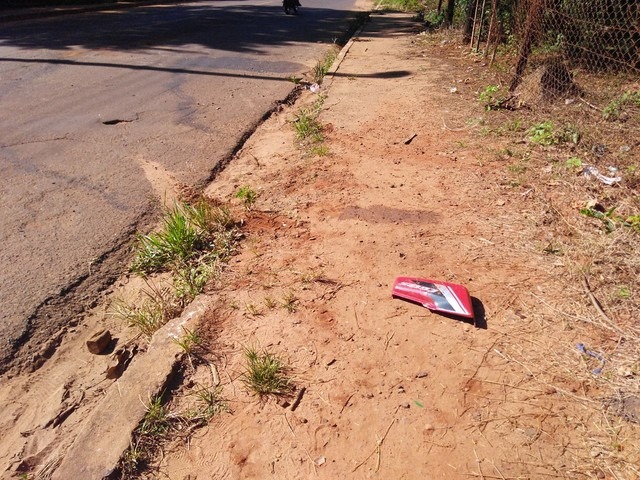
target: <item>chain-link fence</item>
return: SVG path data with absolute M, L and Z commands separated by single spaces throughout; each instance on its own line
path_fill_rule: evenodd
M 494 60 L 500 46 L 509 44 L 518 49 L 510 86 L 511 91 L 515 90 L 529 67 L 534 67 L 546 62 L 561 64 L 567 69 L 579 68 L 592 73 L 607 73 L 640 74 L 640 3 L 636 0 L 471 0 L 459 3 L 459 9 L 466 10 L 465 27 L 465 39 L 477 50 L 482 50 Z M 556 91 L 565 89 L 568 78 L 562 74 L 553 86 Z
M 455 0 L 455 12 L 451 14 L 448 1 L 427 0 L 425 18 L 444 26 L 451 25 L 462 30 L 462 39 L 472 55 L 482 56 L 487 69 L 493 66 L 504 96 L 493 106 L 519 110 L 525 108 L 533 113 L 537 111 L 560 127 L 574 131 L 575 150 L 584 153 L 591 162 L 605 161 L 612 153 L 631 169 L 637 162 L 634 152 L 640 147 L 640 0 Z

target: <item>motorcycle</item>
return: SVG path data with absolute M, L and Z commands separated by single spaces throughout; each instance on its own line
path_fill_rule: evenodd
M 297 8 L 301 6 L 299 0 L 283 0 L 283 7 L 286 15 L 294 14 L 297 14 Z

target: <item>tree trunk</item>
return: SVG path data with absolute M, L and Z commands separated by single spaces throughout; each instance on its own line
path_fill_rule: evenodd
M 471 41 L 473 27 L 477 0 L 469 0 L 466 17 L 465 25 L 463 35 L 463 43 L 470 43 Z
M 439 0 L 438 3 L 437 9 L 437 13 L 439 16 L 442 11 L 442 6 L 443 0 Z
M 455 6 L 455 0 L 448 0 L 446 12 L 444 22 L 444 27 L 451 27 L 453 23 L 454 12 Z

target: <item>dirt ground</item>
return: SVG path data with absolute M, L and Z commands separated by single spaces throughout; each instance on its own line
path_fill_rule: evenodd
M 325 80 L 320 116 L 327 151 L 318 156 L 297 141 L 291 123 L 299 109 L 316 104 L 319 95 L 309 92 L 268 119 L 204 193 L 215 200 L 234 203 L 235 216 L 242 219 L 245 240 L 223 275 L 207 292 L 216 302 L 199 329 L 207 340 L 207 353 L 191 368 L 169 404 L 178 409 L 192 386 L 210 380 L 208 361 L 215 366 L 228 408 L 187 440 L 176 439 L 164 445 L 144 477 L 185 480 L 257 478 L 526 479 L 551 478 L 631 479 L 640 477 L 640 394 L 634 300 L 605 303 L 608 309 L 599 313 L 591 297 L 604 292 L 601 255 L 638 245 L 631 232 L 619 232 L 605 240 L 595 227 L 592 251 L 578 250 L 587 219 L 573 216 L 575 199 L 596 191 L 583 177 L 559 178 L 543 168 L 528 178 L 497 154 L 508 140 L 483 134 L 487 114 L 476 99 L 485 82 L 481 61 L 456 44 L 454 34 L 424 35 L 408 14 L 373 15 L 334 76 Z M 475 322 L 443 316 L 390 296 L 393 282 L 401 274 L 465 284 L 474 299 Z M 265 349 L 284 360 L 300 395 L 298 402 L 251 396 L 241 380 L 245 369 L 243 350 L 247 345 Z M 12 470 L 32 452 L 33 465 L 67 442 L 63 432 L 82 421 L 82 406 L 58 426 L 40 429 L 13 459 Z M 4 449 L 27 441 L 16 434 L 17 408 L 21 385 L 2 400 L 8 406 L 0 431 Z M 100 396 L 101 378 L 89 363 L 78 371 L 88 396 Z M 241 186 L 249 186 L 260 194 L 252 210 L 244 210 L 234 195 Z M 617 270 L 633 293 L 637 263 L 631 260 Z M 30 409 L 30 419 L 56 416 L 61 402 L 51 402 L 51 413 Z M 64 405 L 72 404 L 69 385 L 58 392 Z M 71 352 L 60 352 L 70 369 L 78 367 Z M 577 343 L 604 359 L 580 352 Z
M 321 114 L 329 155 L 313 156 L 297 145 L 290 122 L 301 107 L 317 100 L 311 93 L 269 120 L 229 167 L 207 190 L 206 194 L 226 202 L 242 184 L 260 192 L 254 210 L 245 214 L 247 238 L 217 294 L 217 306 L 204 326 L 231 410 L 186 444 L 177 441 L 157 462 L 155 478 L 448 478 L 638 478 L 637 417 L 616 415 L 612 392 L 638 394 L 637 359 L 624 348 L 626 337 L 602 326 L 570 259 L 547 253 L 557 231 L 544 227 L 550 200 L 533 185 L 514 185 L 503 162 L 492 160 L 500 140 L 478 136 L 484 113 L 476 98 L 483 68 L 450 38 L 419 36 L 408 16 L 377 15 L 354 44 L 327 91 Z M 398 275 L 412 275 L 464 284 L 476 300 L 476 323 L 444 317 L 391 297 L 392 282 Z M 274 400 L 260 401 L 246 392 L 240 378 L 244 370 L 242 348 L 254 344 L 277 354 L 290 365 L 293 380 L 305 392 L 295 412 Z M 592 373 L 601 362 L 578 351 L 576 344 L 607 353 L 609 363 L 600 375 Z M 292 294 L 297 298 L 295 313 L 271 304 Z M 620 389 L 614 379 L 629 379 Z

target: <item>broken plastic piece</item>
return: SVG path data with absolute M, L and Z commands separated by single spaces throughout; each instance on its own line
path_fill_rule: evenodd
M 584 176 L 588 178 L 595 177 L 603 183 L 607 185 L 612 185 L 621 181 L 623 179 L 619 176 L 613 176 L 609 177 L 602 175 L 596 167 L 590 166 L 585 166 L 582 172 Z M 607 167 L 611 175 L 615 175 L 618 171 L 618 169 L 614 167 Z
M 395 281 L 392 293 L 393 298 L 399 298 L 420 304 L 429 310 L 451 314 L 468 318 L 474 318 L 474 314 L 470 295 L 468 291 L 464 286 L 447 282 L 411 277 L 398 277 Z

